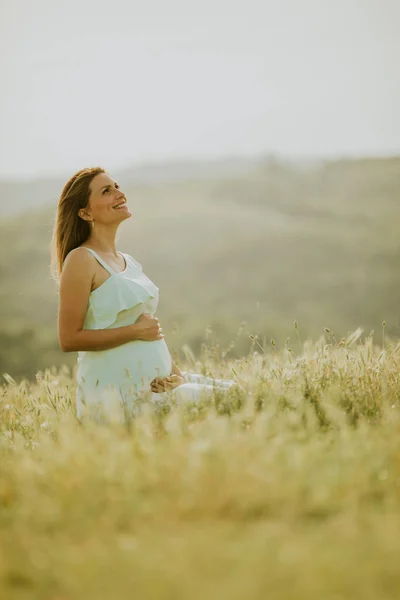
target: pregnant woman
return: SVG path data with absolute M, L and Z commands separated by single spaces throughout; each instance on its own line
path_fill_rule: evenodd
M 159 289 L 143 272 L 141 264 L 129 255 L 116 250 L 115 241 L 117 230 L 121 223 L 132 216 L 125 195 L 113 178 L 102 168 L 89 168 L 76 172 L 65 185 L 59 200 L 53 238 L 53 261 L 59 282 L 58 336 L 62 350 L 66 352 L 78 351 L 76 404 L 77 416 L 82 422 L 87 417 L 101 420 L 116 412 L 124 422 L 127 414 L 135 415 L 138 399 L 147 396 L 152 403 L 171 393 L 180 402 L 197 401 L 203 393 L 212 394 L 214 388 L 226 389 L 237 383 L 231 380 L 215 379 L 181 371 L 171 358 L 159 321 L 155 315 L 159 299 Z

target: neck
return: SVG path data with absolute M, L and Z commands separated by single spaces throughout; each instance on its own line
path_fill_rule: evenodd
M 115 242 L 118 225 L 112 226 L 108 225 L 106 226 L 99 224 L 95 224 L 87 241 L 93 248 L 101 252 L 111 254 L 118 257 L 116 250 Z

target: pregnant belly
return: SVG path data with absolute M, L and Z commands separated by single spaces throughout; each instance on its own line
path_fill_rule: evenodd
M 97 388 L 109 385 L 115 385 L 120 389 L 133 386 L 137 391 L 149 390 L 151 381 L 156 377 L 164 377 L 170 375 L 172 368 L 172 361 L 165 339 L 150 342 L 136 340 L 109 350 L 79 353 L 77 378 L 81 386 L 88 386 Z

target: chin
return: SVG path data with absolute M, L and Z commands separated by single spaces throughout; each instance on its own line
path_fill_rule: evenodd
M 123 215 L 121 215 L 121 219 L 120 222 L 121 222 L 128 219 L 132 217 L 132 213 L 131 211 L 127 211 L 127 213 Z

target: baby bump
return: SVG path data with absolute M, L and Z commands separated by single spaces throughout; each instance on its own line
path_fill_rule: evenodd
M 120 389 L 127 386 L 135 388 L 139 391 L 148 389 L 151 381 L 156 377 L 164 377 L 170 374 L 172 369 L 172 361 L 165 339 L 149 342 L 136 340 L 109 350 L 101 351 L 80 353 L 78 360 L 78 371 L 77 378 L 81 385 L 90 385 L 90 387 L 100 387 L 111 384 L 116 386 Z

